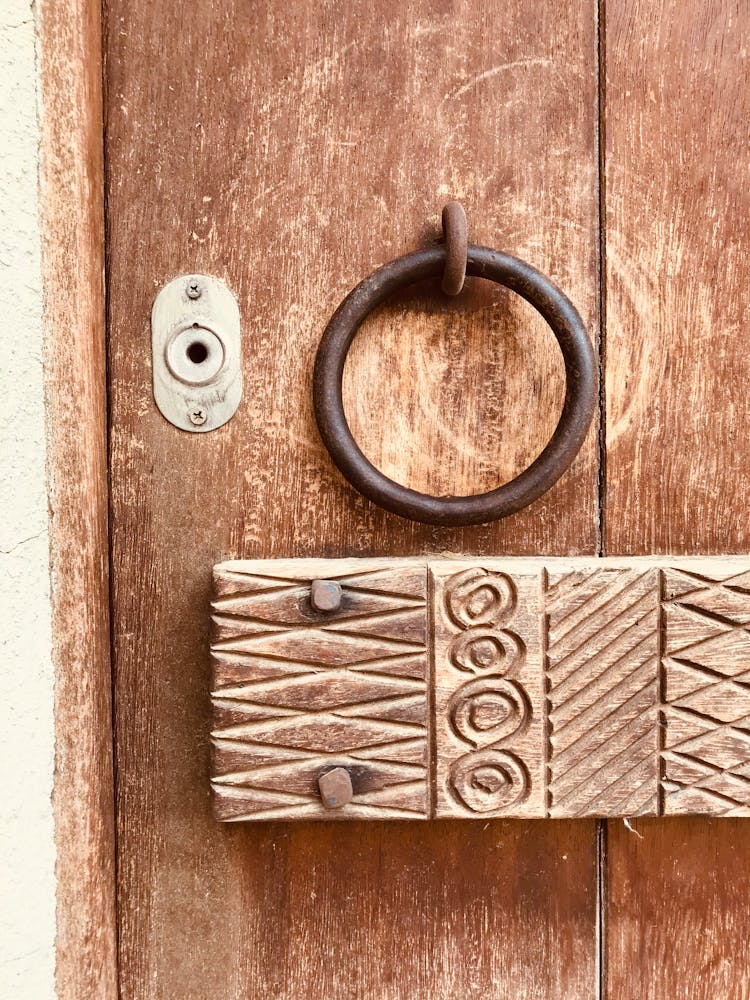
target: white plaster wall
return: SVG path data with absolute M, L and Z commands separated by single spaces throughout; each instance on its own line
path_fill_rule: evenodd
M 38 200 L 39 154 L 38 97 L 33 0 L 0 0 L 0 301 L 3 319 L 0 329 L 0 735 L 0 997 L 15 1000 L 54 998 L 55 917 L 54 832 L 51 799 L 53 775 L 53 676 L 51 650 L 42 352 L 43 348 Z

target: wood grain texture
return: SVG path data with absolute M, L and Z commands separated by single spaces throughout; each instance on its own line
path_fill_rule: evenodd
M 63 1000 L 115 1000 L 117 994 L 115 891 L 115 850 L 109 614 L 108 542 L 107 420 L 104 282 L 104 182 L 103 178 L 101 8 L 95 0 L 46 0 L 37 6 L 41 89 L 40 117 L 42 132 L 40 202 L 42 241 L 49 504 L 53 654 L 55 670 L 55 756 L 54 807 L 56 854 L 56 996 Z
M 750 380 L 750 357 L 744 337 L 750 318 L 747 290 L 750 229 L 746 124 L 750 107 L 748 56 L 745 43 L 750 15 L 743 0 L 710 0 L 688 6 L 669 0 L 656 7 L 640 0 L 608 0 L 606 34 L 606 309 L 608 328 L 606 355 L 607 442 L 607 551 L 613 554 L 740 552 L 750 550 L 750 520 L 745 515 L 750 488 L 748 384 Z
M 408 992 L 440 998 L 554 995 L 590 1000 L 596 977 L 596 840 L 594 824 L 374 824 L 220 825 L 212 818 L 208 790 L 208 615 L 211 568 L 220 559 L 239 557 L 421 554 L 428 551 L 594 552 L 597 541 L 597 446 L 595 429 L 570 473 L 533 508 L 499 525 L 450 532 L 401 522 L 364 501 L 340 480 L 318 440 L 311 411 L 311 366 L 321 331 L 344 294 L 377 265 L 438 237 L 441 204 L 453 195 L 464 200 L 474 241 L 517 253 L 547 273 L 573 300 L 597 339 L 597 83 L 595 5 L 497 3 L 243 3 L 227 0 L 193 4 L 108 0 L 106 10 L 113 594 L 118 780 L 121 990 L 124 1000 L 156 998 L 399 998 Z M 472 280 L 458 301 L 445 301 L 433 287 L 415 289 L 371 318 L 357 340 L 347 372 L 347 410 L 362 446 L 387 471 L 418 488 L 478 489 L 529 462 L 547 437 L 562 395 L 562 368 L 552 336 L 513 297 Z M 243 405 L 227 426 L 207 435 L 184 435 L 164 422 L 152 403 L 147 320 L 156 290 L 173 275 L 194 270 L 224 278 L 239 298 L 243 327 Z M 534 950 L 508 944 L 533 933 Z
M 605 552 L 617 553 L 664 551 L 679 553 L 741 552 L 750 549 L 750 524 L 747 513 L 750 479 L 750 411 L 746 403 L 750 360 L 744 339 L 749 317 L 750 167 L 747 154 L 747 123 L 750 112 L 750 75 L 746 40 L 750 26 L 748 5 L 732 0 L 651 5 L 637 0 L 606 0 L 606 274 L 607 494 L 605 512 Z M 611 1000 L 661 1000 L 665 997 L 740 1000 L 750 997 L 750 909 L 750 842 L 743 821 L 702 819 L 636 822 L 637 836 L 614 822 L 608 828 L 607 995 Z M 682 777 L 687 786 L 714 780 L 702 770 Z M 678 735 L 676 712 L 667 712 L 668 740 Z
M 212 784 L 216 817 L 223 820 L 332 818 L 321 801 L 319 779 L 333 768 L 349 770 L 355 799 L 336 819 L 628 816 L 685 813 L 750 816 L 750 560 L 717 556 L 713 559 L 632 559 L 271 560 L 226 562 L 214 568 L 212 722 Z M 339 606 L 321 612 L 313 606 L 314 585 L 324 580 L 340 588 Z
M 660 1000 L 677 996 L 699 1000 L 745 1000 L 750 994 L 750 938 L 747 932 L 747 904 L 750 882 L 748 875 L 747 820 L 680 817 L 634 820 L 630 831 L 621 823 L 608 823 L 607 959 L 607 996 L 621 1000 Z

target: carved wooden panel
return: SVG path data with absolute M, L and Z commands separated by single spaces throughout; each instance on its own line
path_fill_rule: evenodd
M 750 561 L 739 558 L 703 560 L 499 559 L 274 561 L 225 563 L 215 568 L 213 682 L 212 785 L 219 819 L 637 816 L 680 813 L 750 815 Z M 333 771 L 337 789 L 335 809 L 324 806 L 319 779 Z
M 657 812 L 658 782 L 659 600 L 658 595 L 658 570 L 652 567 L 557 568 L 552 562 L 542 573 L 544 612 L 547 757 L 548 761 L 547 808 L 550 816 L 606 816 L 652 814 Z
M 424 818 L 428 815 L 428 738 L 426 628 L 426 565 L 422 563 L 351 560 L 310 561 L 225 564 L 215 569 L 213 664 L 213 785 L 215 809 L 219 819 Z M 340 767 L 350 772 L 354 795 L 344 811 L 329 811 L 322 803 L 318 787 L 319 776 Z M 339 586 L 342 604 L 338 610 L 316 610 L 311 601 L 311 582 L 323 578 Z
M 430 564 L 433 591 L 435 686 L 436 816 L 544 816 L 544 779 L 543 684 L 538 573 L 509 573 L 487 564 L 445 562 Z
M 704 565 L 699 570 L 671 569 L 664 571 L 662 601 L 664 629 L 663 671 L 664 677 L 662 783 L 665 813 L 705 813 L 730 816 L 750 814 L 750 567 L 721 568 Z

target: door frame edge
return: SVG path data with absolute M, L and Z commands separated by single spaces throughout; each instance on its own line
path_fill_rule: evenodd
M 41 250 L 46 439 L 55 743 L 53 806 L 56 858 L 56 992 L 59 1000 L 117 1000 L 116 870 L 109 573 L 104 188 L 103 134 L 104 130 L 102 0 L 42 0 L 36 7 L 38 102 L 41 141 L 39 160 L 39 209 Z

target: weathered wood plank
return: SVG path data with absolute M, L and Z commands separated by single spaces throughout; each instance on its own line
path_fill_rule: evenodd
M 485 559 L 236 561 L 215 567 L 212 786 L 217 817 L 224 820 L 329 818 L 317 782 L 335 766 L 350 772 L 353 801 L 334 818 L 521 817 L 632 816 L 680 813 L 750 815 L 750 630 L 750 559 L 724 557 L 711 559 Z M 341 588 L 340 605 L 323 612 L 312 607 L 313 584 L 324 580 Z M 427 651 L 434 667 L 427 678 Z
M 40 208 L 43 272 L 50 562 L 55 696 L 55 759 L 54 804 L 56 856 L 56 996 L 61 1000 L 113 1000 L 117 995 L 117 931 L 115 909 L 115 849 L 109 601 L 106 347 L 104 276 L 104 199 L 101 5 L 98 0 L 46 0 L 36 6 L 41 93 Z
M 608 822 L 607 850 L 607 979 L 609 995 L 618 1000 L 656 1000 L 681 995 L 700 1000 L 744 1000 L 750 994 L 750 937 L 748 933 L 747 903 L 750 884 L 748 877 L 747 819 L 714 819 L 703 816 L 634 819 L 629 829 L 621 822 Z
M 746 341 L 749 313 L 750 167 L 747 152 L 747 123 L 750 116 L 750 72 L 747 49 L 750 8 L 737 0 L 651 4 L 638 0 L 606 0 L 606 335 L 607 481 L 604 551 L 615 553 L 663 552 L 686 553 L 743 552 L 750 550 L 750 410 L 747 404 L 750 364 Z M 636 835 L 615 822 L 608 827 L 606 993 L 611 1000 L 661 1000 L 665 997 L 741 999 L 750 995 L 750 841 L 740 820 L 677 819 L 635 822 Z M 742 737 L 725 713 L 724 691 L 730 685 L 738 708 L 747 694 L 742 682 L 727 682 L 706 672 L 704 695 L 692 688 L 704 671 L 681 664 L 667 680 L 667 694 L 678 700 L 665 714 L 668 760 L 666 771 L 674 786 L 664 805 L 668 811 L 720 802 L 730 812 L 738 791 L 734 784 L 726 801 L 713 796 L 728 777 L 710 771 L 715 747 L 694 729 L 687 759 L 673 756 L 698 718 L 678 709 L 677 703 L 708 710 L 708 722 L 719 716 L 723 761 Z M 701 610 L 689 619 L 698 640 L 710 627 Z M 739 627 L 718 643 L 743 642 L 745 631 Z M 692 650 L 703 666 L 710 647 Z M 679 614 L 680 628 L 688 629 L 688 615 Z
M 437 238 L 443 201 L 458 196 L 467 207 L 472 240 L 519 254 L 548 274 L 574 301 L 595 340 L 598 310 L 597 85 L 595 4 L 461 2 L 243 3 L 233 0 L 193 3 L 107 0 L 107 114 L 113 594 L 117 744 L 121 990 L 123 998 L 349 998 L 557 996 L 590 1000 L 596 979 L 596 832 L 593 824 L 418 823 L 216 824 L 208 795 L 208 615 L 211 567 L 224 557 L 396 555 L 433 551 L 591 553 L 597 545 L 597 437 L 594 429 L 571 471 L 532 509 L 494 526 L 448 532 L 402 522 L 367 503 L 340 479 L 319 441 L 311 411 L 311 366 L 320 335 L 342 296 L 377 265 Z M 467 493 L 497 484 L 535 458 L 555 423 L 564 388 L 559 353 L 544 324 L 517 297 L 471 280 L 457 302 L 443 299 L 437 285 L 411 291 L 373 316 L 356 340 L 346 372 L 346 409 L 361 446 L 386 472 L 418 489 Z M 184 435 L 164 422 L 152 401 L 148 319 L 156 289 L 175 274 L 198 271 L 223 277 L 238 297 L 242 321 L 244 402 L 226 428 L 204 435 Z M 531 925 L 541 929 L 535 949 L 516 947 Z

